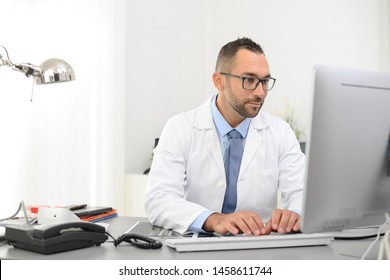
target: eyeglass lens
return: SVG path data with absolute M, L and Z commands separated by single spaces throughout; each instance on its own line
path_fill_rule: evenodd
M 242 86 L 243 88 L 248 90 L 252 90 L 256 89 L 259 85 L 261 82 L 263 90 L 267 91 L 272 89 L 272 88 L 274 84 L 274 80 L 272 79 L 263 79 L 261 80 L 253 78 L 248 77 L 244 77 L 246 78 L 243 78 Z

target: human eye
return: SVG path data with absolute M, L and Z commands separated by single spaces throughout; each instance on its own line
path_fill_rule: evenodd
M 263 85 L 267 85 L 269 83 L 270 79 L 271 78 L 263 78 L 265 79 L 261 79 L 261 81 Z
M 244 80 L 247 85 L 252 85 L 256 83 L 257 81 L 257 79 L 255 78 L 249 77 L 245 77 Z

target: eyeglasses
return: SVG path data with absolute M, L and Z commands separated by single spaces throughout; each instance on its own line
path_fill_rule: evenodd
M 228 76 L 241 79 L 242 81 L 242 88 L 246 90 L 255 90 L 261 82 L 264 91 L 268 91 L 272 89 L 274 87 L 276 79 L 271 77 L 267 77 L 263 79 L 256 78 L 252 77 L 245 77 L 232 74 L 223 72 L 219 74 L 226 76 Z

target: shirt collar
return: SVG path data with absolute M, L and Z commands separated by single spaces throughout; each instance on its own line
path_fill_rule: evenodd
M 226 135 L 228 133 L 233 129 L 225 119 L 220 112 L 216 105 L 216 101 L 219 95 L 215 95 L 211 103 L 211 106 L 212 116 L 218 132 L 222 137 Z M 251 120 L 250 118 L 245 118 L 235 129 L 240 133 L 243 138 L 246 138 Z

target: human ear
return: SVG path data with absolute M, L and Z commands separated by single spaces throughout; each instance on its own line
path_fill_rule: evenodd
M 212 77 L 214 84 L 214 85 L 218 91 L 223 91 L 224 87 L 224 81 L 223 77 L 220 73 L 216 72 L 214 72 Z

